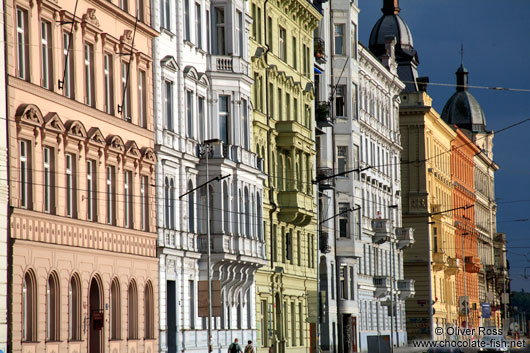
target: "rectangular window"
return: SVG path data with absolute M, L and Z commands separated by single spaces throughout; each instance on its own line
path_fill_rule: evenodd
M 115 170 L 114 166 L 106 166 L 106 184 L 107 218 L 107 223 L 115 226 L 115 201 L 116 203 L 115 196 Z
M 144 19 L 144 13 L 143 4 L 143 0 L 136 0 L 136 14 L 139 21 L 143 21 Z
M 268 34 L 268 43 L 267 43 L 271 52 L 273 51 L 273 46 L 274 48 L 273 42 L 273 38 L 272 17 L 268 17 L 267 27 L 268 31 L 267 36 Z
M 433 246 L 434 252 L 438 252 L 438 242 L 437 227 L 433 227 Z
M 285 237 L 285 256 L 287 261 L 292 261 L 293 257 L 292 256 L 293 249 L 292 244 L 292 233 L 290 232 L 288 232 Z
M 195 9 L 196 25 L 195 32 L 196 30 L 195 36 L 196 34 L 196 43 L 199 48 L 202 48 L 202 16 L 201 5 L 197 3 L 195 3 Z
M 120 8 L 125 11 L 129 10 L 128 9 L 128 0 L 119 0 Z
M 340 289 L 340 299 L 348 299 L 348 294 L 346 275 L 347 277 L 347 267 L 346 265 L 342 265 L 341 264 L 339 273 Z
M 350 205 L 347 203 L 339 203 L 339 234 L 340 238 L 349 238 L 350 236 L 349 213 Z
M 147 101 L 146 76 L 146 72 L 142 70 L 139 70 L 138 77 L 138 125 L 141 127 L 146 128 L 147 126 L 146 105 Z
M 279 88 L 278 87 L 277 94 L 277 99 L 278 103 L 277 107 L 278 111 L 278 120 L 281 121 L 283 120 L 283 104 L 282 100 L 283 94 L 282 90 Z
M 75 51 L 74 45 L 72 41 L 69 33 L 63 31 L 63 58 L 64 72 L 63 91 L 66 97 L 74 98 L 74 61 L 69 54 Z
M 257 37 L 257 21 L 256 14 L 257 16 L 256 5 L 254 4 L 252 4 L 251 9 L 251 15 L 254 20 L 252 22 L 252 36 L 255 40 Z
M 298 100 L 297 98 L 293 98 L 293 111 L 294 119 L 295 121 L 299 121 L 301 120 L 299 116 L 298 115 Z
M 280 59 L 286 62 L 287 60 L 287 44 L 286 31 L 283 27 L 279 27 L 279 55 Z
M 338 168 L 337 170 L 338 174 L 346 172 L 348 155 L 347 150 L 347 146 L 338 146 L 337 149 L 337 162 Z
M 293 302 L 291 302 L 291 309 L 290 307 L 291 315 L 291 332 L 292 346 L 296 346 L 297 342 L 296 337 L 296 318 L 295 303 Z
M 149 202 L 148 204 L 149 191 L 148 176 L 141 176 L 140 194 L 141 212 L 141 228 L 143 231 L 147 231 L 149 227 Z
M 291 97 L 289 93 L 286 93 L 285 96 L 285 105 L 286 119 L 287 121 L 291 120 Z
M 104 78 L 105 100 L 105 111 L 107 114 L 114 115 L 114 94 L 113 81 L 114 83 L 113 74 L 113 58 L 111 54 L 105 53 L 104 56 Z
M 16 19 L 17 33 L 17 76 L 22 79 L 29 80 L 29 67 L 28 48 L 27 11 L 17 7 L 16 11 L 17 21 Z
M 161 0 L 161 27 L 168 30 L 169 31 L 171 30 L 170 23 L 171 16 L 170 9 L 170 0 Z
M 76 193 L 76 167 L 75 163 L 76 159 L 75 155 L 70 154 L 66 154 L 66 215 L 69 217 L 75 218 L 76 206 Z
M 174 127 L 173 126 L 173 83 L 170 81 L 165 81 L 164 104 L 165 121 L 166 125 L 166 129 L 170 131 L 173 131 Z
M 242 101 L 242 113 L 243 125 L 242 123 L 243 148 L 248 149 L 250 149 L 250 140 L 249 136 L 250 134 L 250 130 L 248 106 L 248 102 L 245 98 Z M 260 226 L 262 225 L 257 225 Z
M 297 66 L 297 39 L 296 37 L 292 37 L 292 59 L 293 67 L 296 71 L 298 69 Z
M 351 89 L 352 87 L 352 109 L 351 107 L 352 115 L 352 119 L 354 120 L 358 119 L 358 101 L 357 94 L 358 94 L 357 90 L 357 86 L 356 84 L 352 82 Z
M 190 20 L 189 16 L 190 9 L 189 0 L 185 0 L 184 5 L 184 40 L 192 42 L 191 41 L 190 24 Z
M 125 171 L 124 178 L 124 226 L 127 228 L 133 228 L 133 213 L 134 208 L 133 197 L 133 173 L 130 171 Z
M 52 70 L 53 66 L 52 49 L 52 45 L 51 24 L 45 21 L 41 21 L 41 77 L 42 87 L 52 90 L 53 88 L 53 79 Z
M 331 262 L 331 299 L 335 299 L 335 278 L 336 270 L 334 262 Z
M 344 85 L 340 85 L 336 87 L 335 98 L 335 113 L 336 117 L 344 117 L 346 113 L 345 104 L 345 100 L 346 86 Z
M 87 219 L 91 221 L 95 221 L 97 213 L 97 189 L 96 166 L 96 162 L 92 160 L 87 160 Z
M 257 35 L 257 39 L 258 43 L 262 44 L 262 11 L 260 7 L 258 7 L 257 12 L 257 30 L 258 34 Z
M 193 91 L 186 90 L 186 105 L 187 127 L 187 136 L 193 138 L 194 136 L 193 112 Z
M 334 47 L 335 45 L 334 51 L 336 55 L 344 55 L 344 24 L 338 24 L 334 25 Z
M 303 314 L 303 307 L 301 302 L 300 301 L 298 305 L 299 323 L 299 341 L 300 346 L 304 346 L 304 328 L 305 322 Z
M 94 89 L 95 85 L 94 78 L 94 69 L 93 65 L 94 49 L 93 45 L 85 42 L 84 49 L 84 57 L 85 79 L 85 103 L 93 108 L 95 105 L 95 98 Z
M 352 149 L 353 165 L 352 169 L 356 170 L 358 170 L 354 172 L 356 181 L 357 180 L 359 180 L 359 171 L 358 171 L 360 167 L 359 158 L 359 146 L 358 146 L 354 144 Z
M 121 68 L 122 93 L 123 104 L 122 109 L 122 115 L 126 121 L 131 121 L 131 114 L 130 103 L 131 99 L 130 94 L 130 90 L 128 87 L 129 65 L 130 64 L 122 61 Z
M 207 32 L 206 39 L 206 51 L 210 52 L 211 48 L 210 40 L 210 36 L 211 30 L 210 31 L 211 21 L 210 16 L 210 12 L 207 8 L 206 13 L 206 34 Z
M 219 98 L 219 137 L 222 142 L 229 144 L 229 136 L 228 129 L 229 131 L 230 107 L 230 96 L 226 95 L 220 95 Z
M 355 300 L 355 296 L 354 295 L 355 291 L 354 284 L 354 272 L 353 267 L 350 267 L 349 270 L 349 278 L 350 296 L 350 300 Z
M 298 231 L 297 234 L 297 265 L 300 266 L 301 266 L 301 256 L 302 251 L 301 247 L 302 241 L 302 236 L 300 231 Z
M 351 26 L 351 55 L 352 59 L 357 59 L 357 25 L 354 23 L 352 23 Z
M 54 214 L 55 208 L 55 178 L 54 157 L 54 153 L 52 148 L 48 147 L 43 147 L 43 158 L 44 180 L 44 212 Z
M 189 328 L 191 329 L 195 329 L 195 287 L 194 282 L 193 280 L 189 280 Z
M 237 10 L 236 11 L 236 26 L 235 41 L 234 50 L 235 56 L 239 56 L 244 57 L 244 53 L 243 32 L 243 15 L 241 11 Z
M 226 51 L 225 38 L 225 9 L 222 7 L 215 7 L 215 27 L 217 43 L 216 44 L 216 55 L 226 55 L 225 49 Z
M 205 98 L 200 96 L 198 98 L 197 107 L 198 111 L 199 127 L 199 141 L 205 141 L 206 137 L 206 125 L 205 108 L 204 106 Z

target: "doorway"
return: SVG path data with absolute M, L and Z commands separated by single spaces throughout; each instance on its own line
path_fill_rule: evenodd
M 102 353 L 103 335 L 103 322 L 104 324 L 103 314 L 104 314 L 102 306 L 102 291 L 98 280 L 94 277 L 91 282 L 89 292 L 89 308 L 88 308 L 90 317 L 89 340 L 89 353 Z

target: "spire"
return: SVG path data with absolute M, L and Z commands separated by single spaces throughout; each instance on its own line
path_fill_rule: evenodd
M 467 91 L 468 89 L 468 70 L 464 67 L 463 63 L 463 59 L 464 53 L 463 45 L 462 43 L 460 55 L 461 53 L 461 64 L 459 68 L 456 73 L 457 79 L 457 91 Z
M 382 11 L 384 15 L 397 15 L 400 11 L 399 4 L 399 0 L 384 0 Z

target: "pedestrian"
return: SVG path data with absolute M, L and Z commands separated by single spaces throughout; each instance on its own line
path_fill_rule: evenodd
M 228 351 L 228 353 L 238 353 L 242 352 L 241 346 L 240 346 L 238 342 L 238 338 L 235 338 L 233 343 L 229 346 Z
M 247 346 L 245 348 L 244 353 L 255 353 L 254 346 L 253 348 L 252 342 L 253 341 L 249 340 Z

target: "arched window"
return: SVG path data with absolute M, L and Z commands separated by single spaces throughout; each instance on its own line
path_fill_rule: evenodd
M 188 231 L 192 233 L 195 232 L 195 204 L 194 193 L 192 192 L 188 194 Z M 190 191 L 193 189 L 193 185 L 191 181 L 189 181 L 188 186 L 188 191 Z
M 111 285 L 110 300 L 110 333 L 111 339 L 121 339 L 121 302 L 120 287 L 118 279 L 114 278 Z
M 170 219 L 170 227 L 171 229 L 175 229 L 175 193 L 174 180 L 170 178 L 170 191 L 169 189 L 170 197 L 169 195 L 170 207 L 169 211 L 170 213 L 169 217 Z
M 230 230 L 230 223 L 229 202 L 229 192 L 228 185 L 225 181 L 223 184 L 223 191 L 224 191 L 223 195 L 223 199 L 224 227 L 224 232 L 229 234 Z
M 263 240 L 263 233 L 262 235 L 263 230 L 262 209 L 261 197 L 259 193 L 257 193 L 257 200 L 256 204 L 257 210 L 257 231 L 258 239 Z
M 165 212 L 164 219 L 164 224 L 166 228 L 169 228 L 170 212 L 170 198 L 169 194 L 170 192 L 169 185 L 169 181 L 167 177 L 165 178 L 164 189 L 164 201 L 165 199 L 164 208 Z
M 145 286 L 144 297 L 144 339 L 154 339 L 154 301 L 153 288 L 150 281 L 148 281 Z
M 75 341 L 77 340 L 81 340 L 81 286 L 79 278 L 77 274 L 74 274 L 71 278 L 69 285 L 69 340 Z
M 250 204 L 248 188 L 246 186 L 244 190 L 244 191 L 245 213 L 245 236 L 250 236 Z
M 138 305 L 137 288 L 135 282 L 131 281 L 128 288 L 128 339 L 138 339 Z
M 59 327 L 60 317 L 60 304 L 59 300 L 60 298 L 59 283 L 58 278 L 55 272 L 53 272 L 49 275 L 47 283 L 46 304 L 46 341 L 58 341 L 60 331 Z
M 31 270 L 26 272 L 23 283 L 22 296 L 22 341 L 33 342 L 37 340 L 37 300 L 37 290 L 35 276 Z

